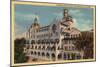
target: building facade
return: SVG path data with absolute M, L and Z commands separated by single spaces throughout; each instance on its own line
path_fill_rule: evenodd
M 41 25 L 40 25 L 37 17 L 35 17 L 33 24 L 32 24 L 26 33 L 26 48 L 24 48 L 24 52 L 25 52 L 27 56 L 34 58 L 40 59 L 43 60 L 55 61 L 60 60 L 68 60 L 83 59 L 84 53 L 83 51 L 78 51 L 75 45 L 76 40 L 78 40 L 81 35 L 80 29 L 79 31 L 78 29 L 74 27 L 74 22 L 72 16 L 71 17 L 69 13 L 67 12 L 70 12 L 66 9 L 64 9 L 63 12 L 63 18 L 60 20 L 56 20 L 56 21 L 52 23 L 47 26 L 41 27 Z

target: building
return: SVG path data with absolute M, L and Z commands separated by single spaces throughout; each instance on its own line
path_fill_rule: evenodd
M 75 48 L 75 43 L 78 38 L 79 40 L 79 38 L 81 35 L 80 29 L 79 31 L 78 29 L 74 27 L 74 22 L 72 16 L 69 15 L 71 14 L 69 14 L 67 9 L 64 9 L 63 12 L 63 16 L 62 20 L 57 20 L 53 23 L 50 24 L 50 25 L 42 27 L 41 26 L 39 23 L 38 19 L 36 16 L 33 23 L 28 30 L 26 34 L 26 48 L 24 49 L 24 53 L 25 52 L 27 56 L 34 58 L 36 58 L 42 60 L 50 60 L 48 61 L 52 60 L 50 61 L 54 60 L 52 61 L 63 60 L 68 60 L 83 59 L 84 53 L 83 51 L 78 51 L 76 47 Z

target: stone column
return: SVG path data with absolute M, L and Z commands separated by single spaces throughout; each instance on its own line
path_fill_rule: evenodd
M 84 55 L 84 51 L 81 50 L 80 55 L 81 55 L 81 59 L 83 59 Z
M 55 56 L 55 61 L 59 60 L 58 59 L 57 57 L 58 55 L 57 50 L 58 52 L 57 47 L 59 45 L 55 44 L 53 45 L 56 45 Z

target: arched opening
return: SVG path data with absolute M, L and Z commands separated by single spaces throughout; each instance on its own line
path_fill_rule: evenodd
M 69 59 L 68 58 L 68 54 L 64 53 L 63 58 L 65 60 Z
M 51 55 L 54 62 L 55 58 L 55 54 L 53 52 L 52 55 Z
M 77 59 L 81 59 L 81 58 L 80 54 L 77 54 Z
M 46 50 L 50 50 L 50 46 L 47 46 Z
M 33 44 L 31 49 L 35 49 L 34 48 Z
M 39 46 L 38 49 L 41 50 L 41 46 Z
M 44 44 L 44 40 L 42 40 L 42 44 Z
M 71 56 L 72 56 L 72 60 L 76 59 L 75 58 L 75 53 L 72 53 Z
M 33 40 L 32 39 L 31 44 L 35 44 L 35 41 Z
M 68 53 L 68 60 L 70 60 L 70 53 Z
M 45 50 L 45 46 L 44 47 L 43 45 L 42 50 Z
M 38 56 L 40 56 L 40 52 L 38 52 Z
M 56 47 L 54 46 L 50 49 L 54 51 L 56 50 Z
M 27 48 L 28 49 L 31 47 L 28 45 Z
M 42 56 L 45 56 L 45 54 L 46 53 L 42 52 Z
M 35 50 L 34 54 L 36 55 L 37 54 Z
M 31 51 L 31 56 L 33 53 L 33 51 Z
M 62 55 L 61 52 L 58 56 L 58 59 L 62 59 Z
M 46 56 L 48 59 L 50 57 L 49 53 L 47 53 Z
M 37 46 L 35 46 L 35 49 L 37 49 Z

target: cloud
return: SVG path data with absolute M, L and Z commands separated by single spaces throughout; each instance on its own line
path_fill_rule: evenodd
M 76 18 L 72 19 L 74 20 L 74 26 L 78 28 L 79 30 L 84 31 L 90 30 L 93 29 L 93 25 L 91 20 L 78 19 L 74 19 Z
M 72 9 L 74 10 L 70 10 L 69 13 L 71 15 L 77 18 L 83 17 L 84 15 L 85 14 L 80 11 L 82 10 L 76 9 Z
M 74 26 L 80 30 L 83 31 L 89 30 L 93 29 L 93 25 L 92 20 L 90 17 L 91 17 L 90 14 L 89 14 L 85 11 L 84 11 L 77 9 L 73 9 L 69 11 L 69 13 L 73 18 L 74 22 Z

